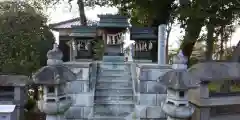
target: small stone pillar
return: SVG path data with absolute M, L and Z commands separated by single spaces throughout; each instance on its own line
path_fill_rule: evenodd
M 188 96 L 188 90 L 192 88 L 197 87 L 197 84 L 195 84 L 196 79 L 191 76 L 191 75 L 187 70 L 186 62 L 187 62 L 186 58 L 183 55 L 181 51 L 180 52 L 177 56 L 174 57 L 172 68 L 174 69 L 166 73 L 163 77 L 162 82 L 166 85 L 167 89 L 167 96 L 165 102 L 162 103 L 162 109 L 166 114 L 168 117 L 168 119 L 166 120 L 188 120 L 189 117 L 191 117 L 194 111 L 194 107 L 189 103 Z
M 39 86 L 42 90 L 42 94 L 39 98 L 38 104 L 39 110 L 47 114 L 46 119 L 47 120 L 65 120 L 64 115 L 65 111 L 71 106 L 72 100 L 68 95 L 66 91 L 66 84 L 68 81 L 75 80 L 76 78 L 75 74 L 70 70 L 66 67 L 62 65 L 62 60 L 61 60 L 63 56 L 62 52 L 59 50 L 56 44 L 55 43 L 53 49 L 48 52 L 47 55 L 48 60 L 47 61 L 47 66 L 45 66 L 38 70 L 33 76 L 33 80 L 35 84 L 39 85 Z
M 131 40 L 130 36 L 131 34 L 129 28 L 127 28 L 125 35 L 124 41 L 125 39 L 124 43 L 125 41 L 125 45 L 128 41 L 130 43 L 129 47 L 128 45 L 129 50 L 126 56 L 128 59 L 128 61 L 133 62 L 133 46 L 134 44 Z
M 166 47 L 169 47 L 167 46 L 166 45 L 166 25 L 164 24 L 160 25 L 159 24 L 158 31 L 158 64 L 166 64 L 166 54 L 165 50 L 166 52 Z

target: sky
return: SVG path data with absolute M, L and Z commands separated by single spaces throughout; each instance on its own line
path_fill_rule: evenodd
M 47 10 L 47 14 L 49 17 L 49 23 L 54 23 L 59 22 L 73 18 L 75 18 L 79 16 L 78 13 L 78 9 L 76 3 L 73 3 L 77 1 L 76 0 L 72 2 L 72 8 L 70 11 L 70 7 L 68 3 L 67 2 L 63 2 L 57 5 L 55 5 L 55 7 L 48 8 Z M 97 7 L 93 8 L 85 8 L 86 15 L 88 19 L 93 20 L 99 20 L 97 16 L 99 14 L 113 13 L 117 13 L 117 8 L 103 7 Z M 174 26 L 170 35 L 169 42 L 169 48 L 171 49 L 178 48 L 179 46 L 179 40 L 183 35 L 183 31 L 182 33 L 179 25 L 174 25 Z M 236 29 L 231 38 L 232 40 L 231 44 L 234 45 L 238 44 L 237 43 L 240 39 L 240 27 L 237 26 Z M 56 32 L 55 35 L 57 35 Z

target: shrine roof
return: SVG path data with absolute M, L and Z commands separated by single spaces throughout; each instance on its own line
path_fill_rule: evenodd
M 131 33 L 131 39 L 134 40 L 156 40 L 157 38 L 158 37 L 154 34 L 154 30 L 157 28 L 153 27 L 133 27 L 130 29 Z
M 73 25 L 74 26 L 80 26 L 81 25 L 80 18 L 81 17 L 76 17 L 78 18 L 75 18 L 63 21 L 50 24 L 49 25 L 50 28 L 53 29 L 57 30 L 60 29 L 71 29 Z M 96 21 L 87 21 L 89 25 L 93 25 L 97 23 Z
M 72 25 L 71 27 L 73 28 L 73 32 L 96 32 L 96 30 L 97 26 L 86 26 L 76 25 L 78 26 Z
M 55 23 L 49 24 L 50 28 L 54 29 L 58 29 L 71 28 L 74 24 L 76 26 L 77 25 L 81 25 L 79 16 L 78 18 L 70 19 L 68 20 Z
M 99 27 L 111 28 L 109 27 L 113 28 L 126 28 L 131 26 L 128 20 L 128 17 L 119 15 L 115 15 L 107 14 L 105 15 L 99 15 L 97 16 L 101 19 L 100 20 L 98 24 L 98 28 Z
M 71 34 L 70 35 L 70 36 L 77 37 L 91 37 L 91 38 L 96 36 L 97 28 L 97 26 L 72 26 L 73 29 Z

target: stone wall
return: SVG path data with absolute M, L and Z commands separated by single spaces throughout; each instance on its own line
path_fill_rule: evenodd
M 96 64 L 95 64 L 91 62 L 69 62 L 64 64 L 71 69 L 77 76 L 77 80 L 73 81 L 72 82 L 68 84 L 68 93 L 72 96 L 73 100 L 74 101 L 72 106 L 70 108 L 66 113 L 65 115 L 67 119 L 72 120 L 86 119 L 90 117 L 92 112 L 94 96 L 94 91 L 92 83 L 95 83 L 90 79 L 93 79 L 94 78 L 90 75 L 95 75 L 92 73 L 96 72 L 96 69 L 93 69 L 97 67 Z
M 165 99 L 166 95 L 166 89 L 158 80 L 158 78 L 166 72 L 170 70 L 171 70 L 171 66 L 167 65 L 146 64 L 145 64 L 138 64 L 137 67 L 137 76 L 140 82 L 140 105 L 137 105 L 137 109 L 140 109 L 137 111 L 140 111 L 140 116 L 141 120 L 162 120 L 166 119 L 166 117 L 164 113 L 160 111 L 162 111 L 161 106 L 161 102 Z
M 161 106 L 161 102 L 165 99 L 166 95 L 166 89 L 157 79 L 166 72 L 171 70 L 171 66 L 165 65 L 160 66 L 155 64 L 137 64 L 136 67 L 137 80 L 139 81 L 139 86 L 140 86 L 139 90 L 140 94 L 139 98 L 139 102 L 136 106 L 136 111 L 139 117 L 143 120 L 165 120 L 166 118 L 165 114 L 162 112 Z M 69 89 L 68 91 L 74 99 L 74 103 L 66 113 L 65 115 L 68 120 L 79 120 L 91 118 L 92 114 L 93 105 L 94 97 L 94 93 L 95 89 L 94 89 L 97 72 L 96 69 L 97 65 L 93 63 L 89 62 L 83 63 L 85 62 L 70 62 L 64 64 L 69 67 L 73 72 L 77 74 L 78 79 L 69 84 Z

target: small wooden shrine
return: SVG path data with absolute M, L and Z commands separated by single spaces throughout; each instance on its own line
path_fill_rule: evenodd
M 125 34 L 127 28 L 130 27 L 130 23 L 128 22 L 128 18 L 124 16 L 116 15 L 99 15 L 100 21 L 98 25 L 98 30 L 99 30 L 103 40 L 104 40 L 105 46 L 105 50 L 104 55 L 124 55 L 123 52 L 123 46 Z
M 154 30 L 158 28 L 142 27 L 132 27 L 131 30 L 131 40 L 133 40 L 135 41 L 133 57 L 134 60 L 152 60 L 151 53 L 153 47 L 153 43 L 156 42 L 157 42 L 157 37 L 154 33 Z
M 92 42 L 96 37 L 96 26 L 72 26 L 72 33 L 69 35 L 72 37 L 72 41 L 69 43 L 72 45 L 70 53 L 73 58 L 72 58 L 73 60 L 82 59 L 92 59 L 93 55 L 92 46 Z

